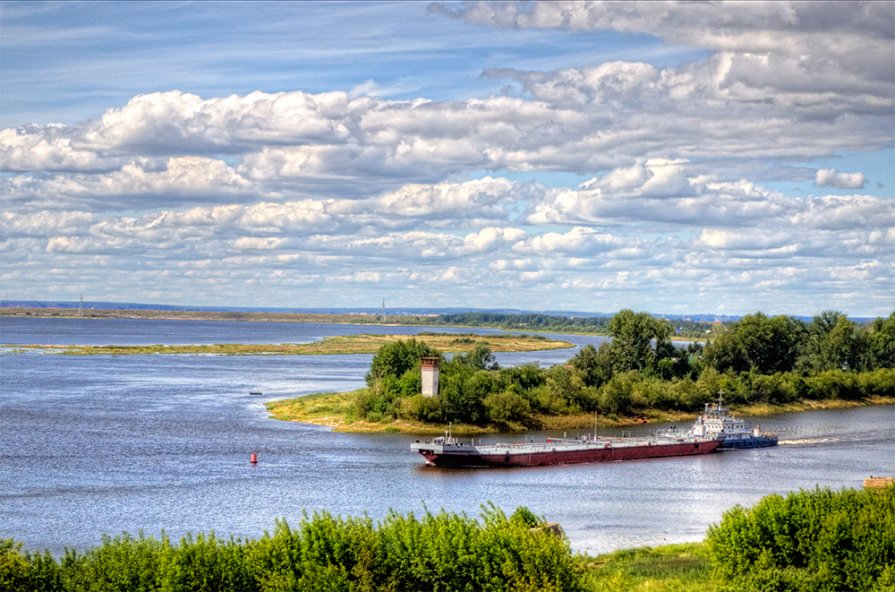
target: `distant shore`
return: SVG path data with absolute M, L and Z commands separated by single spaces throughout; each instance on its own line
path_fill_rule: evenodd
M 381 346 L 400 340 L 415 339 L 446 353 L 470 352 L 480 345 L 484 345 L 494 352 L 525 352 L 573 348 L 573 343 L 538 336 L 506 334 L 443 333 L 426 332 L 415 334 L 380 335 L 358 334 L 329 337 L 309 343 L 257 344 L 131 345 L 56 345 L 8 344 L 3 346 L 16 351 L 38 350 L 69 355 L 291 355 L 334 355 L 375 353 Z
M 84 309 L 80 311 L 76 308 L 0 307 L 0 317 L 17 317 L 79 319 L 135 319 L 181 321 L 273 322 L 292 323 L 311 323 L 368 326 L 428 326 L 476 329 L 493 329 L 508 333 L 542 333 L 607 337 L 608 333 L 601 331 L 591 331 L 554 327 L 515 327 L 511 328 L 488 324 L 463 324 L 439 322 L 436 314 L 423 314 L 415 315 L 408 314 L 354 313 L 306 313 L 170 310 L 136 309 Z M 670 340 L 678 342 L 700 342 L 705 340 L 705 336 L 672 335 Z
M 124 319 L 177 320 L 212 321 L 281 322 L 351 324 L 379 324 L 399 325 L 405 322 L 419 324 L 432 317 L 421 315 L 382 315 L 358 313 L 353 314 L 303 313 L 215 311 L 131 309 L 84 309 L 80 311 L 76 308 L 41 308 L 1 307 L 0 317 L 76 318 L 95 319 L 119 318 Z
M 441 434 L 445 426 L 402 420 L 386 422 L 374 422 L 358 419 L 355 413 L 355 403 L 359 395 L 364 389 L 340 393 L 324 393 L 267 402 L 266 406 L 271 418 L 329 427 L 338 432 L 363 433 Z M 802 401 L 779 405 L 757 404 L 733 408 L 738 414 L 753 417 L 774 414 L 895 404 L 895 397 L 876 396 L 862 401 L 831 400 L 811 401 Z M 597 424 L 603 427 L 624 427 L 638 425 L 677 422 L 691 423 L 697 412 L 645 410 L 641 414 L 630 416 L 597 416 Z M 591 412 L 569 415 L 538 415 L 534 418 L 539 430 L 559 430 L 594 429 L 595 416 Z M 452 424 L 452 433 L 463 436 L 493 433 L 521 433 L 534 428 L 510 424 L 506 429 L 460 424 Z

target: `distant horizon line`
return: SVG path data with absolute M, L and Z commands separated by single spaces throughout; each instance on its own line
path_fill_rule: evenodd
M 51 308 L 74 309 L 81 307 L 103 310 L 147 310 L 213 312 L 260 312 L 324 314 L 375 314 L 386 312 L 394 316 L 405 314 L 452 314 L 463 313 L 532 314 L 551 316 L 562 316 L 613 317 L 617 312 L 550 310 L 536 310 L 501 307 L 495 308 L 435 306 L 422 306 L 412 307 L 402 306 L 390 307 L 384 306 L 358 307 L 260 307 L 229 305 L 190 305 L 109 301 L 65 300 L 13 300 L 0 298 L 0 308 Z M 755 314 L 762 311 L 738 314 L 698 313 L 659 313 L 647 311 L 650 315 L 660 318 L 684 319 L 704 322 L 712 320 L 726 321 L 737 320 L 749 314 Z M 809 315 L 799 315 L 789 314 L 783 315 L 798 319 L 811 320 L 816 313 Z M 878 317 L 853 316 L 845 315 L 852 320 L 868 321 Z

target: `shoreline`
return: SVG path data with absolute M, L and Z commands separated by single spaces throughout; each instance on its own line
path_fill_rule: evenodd
M 404 420 L 396 420 L 386 423 L 373 422 L 357 419 L 353 411 L 356 398 L 364 389 L 340 393 L 322 393 L 265 402 L 269 418 L 281 421 L 290 421 L 331 428 L 334 432 L 355 433 L 399 433 L 404 434 L 439 435 L 444 432 L 444 426 Z M 535 416 L 540 427 L 528 428 L 519 424 L 511 424 L 508 429 L 460 424 L 452 424 L 452 433 L 459 436 L 474 436 L 486 434 L 517 434 L 529 431 L 553 431 L 569 429 L 592 429 L 594 425 L 594 414 L 581 413 L 576 415 L 554 416 Z M 739 415 L 757 417 L 775 414 L 851 408 L 882 405 L 895 405 L 895 397 L 875 396 L 865 400 L 851 401 L 837 399 L 816 401 L 803 401 L 779 405 L 759 404 L 730 408 Z M 619 417 L 598 416 L 597 425 L 603 427 L 625 427 L 685 421 L 692 421 L 699 412 L 644 410 L 640 415 Z
M 398 314 L 381 316 L 373 313 L 302 313 L 215 311 L 139 309 L 87 309 L 78 314 L 78 308 L 43 308 L 1 307 L 0 317 L 72 319 L 118 319 L 184 321 L 276 322 L 293 323 L 318 323 L 366 326 L 423 326 L 474 329 L 492 329 L 514 334 L 535 332 L 563 335 L 610 337 L 607 332 L 565 330 L 561 328 L 526 327 L 512 328 L 486 324 L 472 325 L 435 322 L 439 315 L 428 315 Z M 675 342 L 704 342 L 708 336 L 704 335 L 695 336 L 673 335 L 669 338 Z
M 350 335 L 333 336 L 307 343 L 254 344 L 134 345 L 51 345 L 29 344 L 0 344 L 0 348 L 16 351 L 42 351 L 55 354 L 88 356 L 95 355 L 329 355 L 374 354 L 384 345 L 401 340 L 415 339 L 446 353 L 472 352 L 477 345 L 484 345 L 497 353 L 542 351 L 573 348 L 574 344 L 566 341 L 554 340 L 537 336 L 510 334 L 443 333 L 424 332 L 415 334 L 400 334 L 384 335 L 359 333 Z

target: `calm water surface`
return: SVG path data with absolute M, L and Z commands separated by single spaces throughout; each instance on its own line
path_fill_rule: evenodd
M 322 356 L 68 356 L 0 351 L 0 537 L 14 537 L 33 549 L 86 548 L 98 544 L 103 533 L 138 532 L 176 536 L 198 531 L 254 537 L 273 528 L 276 517 L 298 522 L 304 510 L 382 518 L 390 511 L 421 513 L 443 509 L 477 515 L 481 504 L 491 501 L 509 512 L 521 505 L 562 524 L 576 550 L 594 553 L 643 545 L 700 540 L 709 526 L 734 504 L 750 505 L 765 495 L 821 486 L 855 487 L 869 474 L 895 474 L 895 406 L 772 416 L 759 419 L 763 427 L 781 433 L 780 447 L 685 458 L 508 470 L 441 470 L 423 466 L 421 458 L 408 452 L 412 436 L 337 434 L 321 428 L 266 419 L 264 400 L 360 387 L 370 362 L 370 355 Z M 0 343 L 110 344 L 307 342 L 331 335 L 358 333 L 415 333 L 433 328 L 235 322 L 1 318 Z M 537 361 L 544 367 L 569 359 L 574 350 L 497 355 L 504 365 Z M 571 337 L 576 344 L 597 343 L 598 337 Z M 259 465 L 248 464 L 250 452 L 259 452 Z

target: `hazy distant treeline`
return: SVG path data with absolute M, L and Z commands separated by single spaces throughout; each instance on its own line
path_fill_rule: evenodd
M 427 322 L 438 325 L 484 326 L 512 330 L 527 330 L 608 334 L 612 316 L 570 316 L 530 313 L 465 312 L 461 313 L 441 314 Z M 671 320 L 674 336 L 698 339 L 705 339 L 718 324 L 712 322 L 681 319 Z

